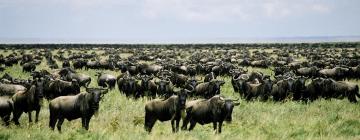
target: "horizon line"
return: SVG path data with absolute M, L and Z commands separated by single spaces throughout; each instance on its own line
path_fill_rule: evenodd
M 165 40 L 153 39 L 127 39 L 105 38 L 71 38 L 65 39 L 67 38 L 9 38 L 3 37 L 5 38 L 0 38 L 0 44 L 238 44 L 261 43 L 323 43 L 330 42 L 328 43 L 337 42 L 360 42 L 360 35 L 350 35 L 348 36 L 304 36 L 282 37 L 229 37 L 207 38 L 192 38 L 170 39 Z

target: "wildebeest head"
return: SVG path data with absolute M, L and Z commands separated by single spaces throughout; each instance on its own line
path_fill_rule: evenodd
M 240 99 L 235 100 L 229 99 L 225 99 L 225 100 L 221 98 L 219 98 L 223 101 L 222 104 L 222 111 L 224 114 L 222 115 L 226 115 L 223 117 L 225 117 L 225 121 L 230 122 L 232 121 L 232 114 L 234 106 L 237 106 L 241 104 L 239 102 L 235 102 L 239 100 Z
M 126 81 L 128 88 L 133 89 L 135 89 L 136 83 L 136 79 L 135 79 L 131 77 L 127 79 L 126 80 Z
M 212 80 L 211 82 L 210 80 L 210 84 L 212 89 L 215 93 L 216 94 L 220 94 L 220 87 L 225 84 L 225 82 L 221 80 Z
M 299 76 L 295 78 L 294 85 L 293 89 L 296 90 L 304 90 L 305 88 L 305 83 L 307 79 L 308 78 L 303 76 Z
M 198 84 L 202 83 L 201 80 L 198 80 L 193 77 L 193 78 L 187 80 L 187 84 L 193 87 L 196 87 Z
M 189 94 L 190 92 L 190 91 L 186 89 L 181 89 L 178 94 L 178 105 L 179 109 L 185 109 L 186 101 L 188 92 Z
M 106 94 L 108 91 L 107 87 L 106 89 L 102 88 L 86 88 L 86 92 L 87 92 L 91 95 L 90 97 L 91 107 L 94 111 L 98 110 L 99 104 L 100 101 L 104 94 Z
M 44 93 L 44 80 L 43 78 L 39 78 L 34 81 L 35 83 L 35 88 L 36 86 L 35 92 L 35 96 L 39 99 L 43 98 L 44 94 L 43 91 Z
M 166 89 L 166 88 L 170 83 L 170 79 L 166 78 L 168 79 L 164 80 L 156 81 L 157 86 L 158 84 L 158 89 L 162 91 Z
M 142 86 L 146 86 L 150 83 L 148 82 L 153 79 L 153 76 L 149 76 L 145 75 L 140 77 L 142 85 Z

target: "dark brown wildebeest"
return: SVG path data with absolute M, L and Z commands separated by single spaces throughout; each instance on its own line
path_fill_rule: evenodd
M 224 120 L 230 122 L 232 121 L 232 116 L 233 106 L 237 106 L 241 103 L 236 102 L 234 102 L 239 100 L 225 99 L 219 95 L 217 95 L 207 100 L 201 100 L 190 101 L 186 106 L 186 118 L 184 119 L 182 128 L 183 130 L 187 129 L 187 125 L 190 121 L 190 126 L 189 131 L 190 131 L 195 127 L 196 123 L 198 123 L 202 125 L 210 123 L 213 123 L 214 130 L 217 130 L 218 133 L 222 133 L 221 132 L 222 125 Z
M 54 80 L 49 79 L 45 80 L 45 95 L 46 99 L 53 99 L 60 96 L 73 95 L 80 93 L 80 85 L 79 85 L 77 80 L 73 79 L 71 82 L 65 81 L 58 79 Z
M 141 96 L 148 96 L 154 99 L 156 96 L 157 89 L 157 85 L 155 84 L 154 80 L 151 80 L 154 78 L 153 75 L 149 76 L 145 75 L 144 75 L 140 76 L 140 78 L 141 82 L 139 84 L 138 89 L 139 87 L 138 92 L 138 94 Z
M 64 68 L 58 73 L 60 74 L 62 79 L 68 81 L 73 81 L 71 80 L 76 79 L 78 82 L 80 86 L 88 87 L 91 82 L 91 77 L 87 75 L 80 73 L 76 73 L 76 71 L 70 68 Z
M 56 124 L 57 124 L 57 128 L 61 133 L 61 126 L 65 119 L 69 121 L 76 119 L 81 118 L 82 122 L 82 127 L 86 129 L 87 131 L 89 128 L 89 123 L 91 118 L 99 108 L 99 103 L 103 95 L 107 93 L 109 89 L 95 88 L 88 88 L 87 87 L 86 92 L 71 96 L 61 96 L 51 100 L 49 105 L 50 115 L 49 127 L 53 130 L 54 130 Z
M 181 118 L 181 112 L 184 111 L 186 103 L 187 94 L 185 89 L 182 89 L 178 95 L 174 95 L 165 100 L 163 99 L 156 99 L 152 100 L 145 105 L 145 122 L 144 126 L 146 131 L 151 132 L 152 128 L 157 120 L 160 120 L 161 122 L 171 120 L 172 128 L 172 132 L 177 132 L 179 127 L 179 123 Z
M 214 80 L 209 81 L 211 82 L 206 82 L 198 84 L 195 88 L 194 92 L 195 96 L 201 96 L 207 98 L 211 98 L 212 96 L 220 94 L 220 87 L 226 83 L 223 81 L 214 79 Z
M 9 124 L 10 116 L 13 110 L 13 101 L 12 103 L 11 97 L 7 96 L 0 96 L 0 116 L 4 122 L 7 127 Z
M 160 79 L 159 81 L 155 81 L 155 83 L 157 86 L 157 93 L 158 95 L 163 97 L 166 98 L 167 98 L 173 95 L 174 91 L 173 92 L 174 87 L 170 79 L 168 78 L 164 79 L 164 78 Z
M 31 72 L 35 70 L 36 69 L 36 65 L 34 63 L 31 62 L 23 64 L 23 72 Z
M 19 93 L 15 94 L 12 98 L 14 104 L 13 117 L 13 121 L 14 121 L 16 125 L 20 125 L 18 120 L 23 112 L 28 112 L 29 122 L 32 122 L 32 116 L 31 112 L 34 111 L 36 111 L 36 115 L 35 122 L 38 122 L 39 113 L 41 108 L 41 101 L 43 97 L 44 87 L 44 80 L 41 78 L 35 80 L 32 85 L 27 91 L 23 93 Z

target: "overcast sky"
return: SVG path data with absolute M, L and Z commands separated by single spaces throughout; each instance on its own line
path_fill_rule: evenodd
M 265 38 L 292 37 L 327 36 L 360 36 L 360 0 L 0 0 L 0 38 L 7 40 L 16 39 L 65 41 L 75 40 L 82 41 L 103 41 L 114 40 L 128 42 L 162 42 L 200 40 L 210 41 L 214 39 Z

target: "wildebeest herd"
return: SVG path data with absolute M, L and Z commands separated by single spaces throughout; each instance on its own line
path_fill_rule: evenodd
M 262 101 L 277 102 L 294 101 L 308 104 L 317 99 L 341 99 L 345 98 L 354 103 L 360 98 L 358 85 L 354 81 L 360 79 L 360 54 L 357 43 L 314 43 L 312 44 L 240 44 L 158 45 L 49 45 L 1 45 L 4 54 L 0 54 L 0 70 L 5 71 L 10 67 L 21 65 L 23 73 L 31 73 L 31 77 L 23 78 L 15 77 L 5 72 L 0 79 L 0 115 L 6 126 L 10 124 L 10 118 L 16 125 L 20 125 L 19 120 L 23 112 L 28 113 L 29 122 L 32 122 L 32 111 L 36 111 L 35 122 L 37 122 L 44 98 L 49 102 L 49 128 L 54 129 L 57 124 L 57 129 L 61 132 L 61 126 L 65 119 L 70 120 L 81 118 L 82 125 L 87 131 L 92 116 L 98 111 L 101 99 L 105 96 L 109 90 L 116 90 L 128 98 L 136 99 L 143 98 L 149 101 L 145 105 L 144 128 L 150 133 L 156 121 L 166 121 L 171 120 L 172 132 L 178 132 L 180 120 L 184 121 L 180 129 L 187 130 L 192 130 L 198 122 L 202 125 L 212 123 L 215 130 L 220 133 L 224 121 L 232 122 L 232 112 L 234 107 L 240 104 L 239 99 L 230 99 L 221 94 L 221 88 L 226 82 L 226 78 L 231 79 L 233 94 L 246 101 Z M 97 71 L 95 79 L 78 71 L 93 69 Z M 97 81 L 98 87 L 89 87 L 92 80 Z M 251 70 L 255 68 L 269 70 L 268 74 L 262 71 Z M 105 70 L 115 71 L 118 75 L 102 72 Z

